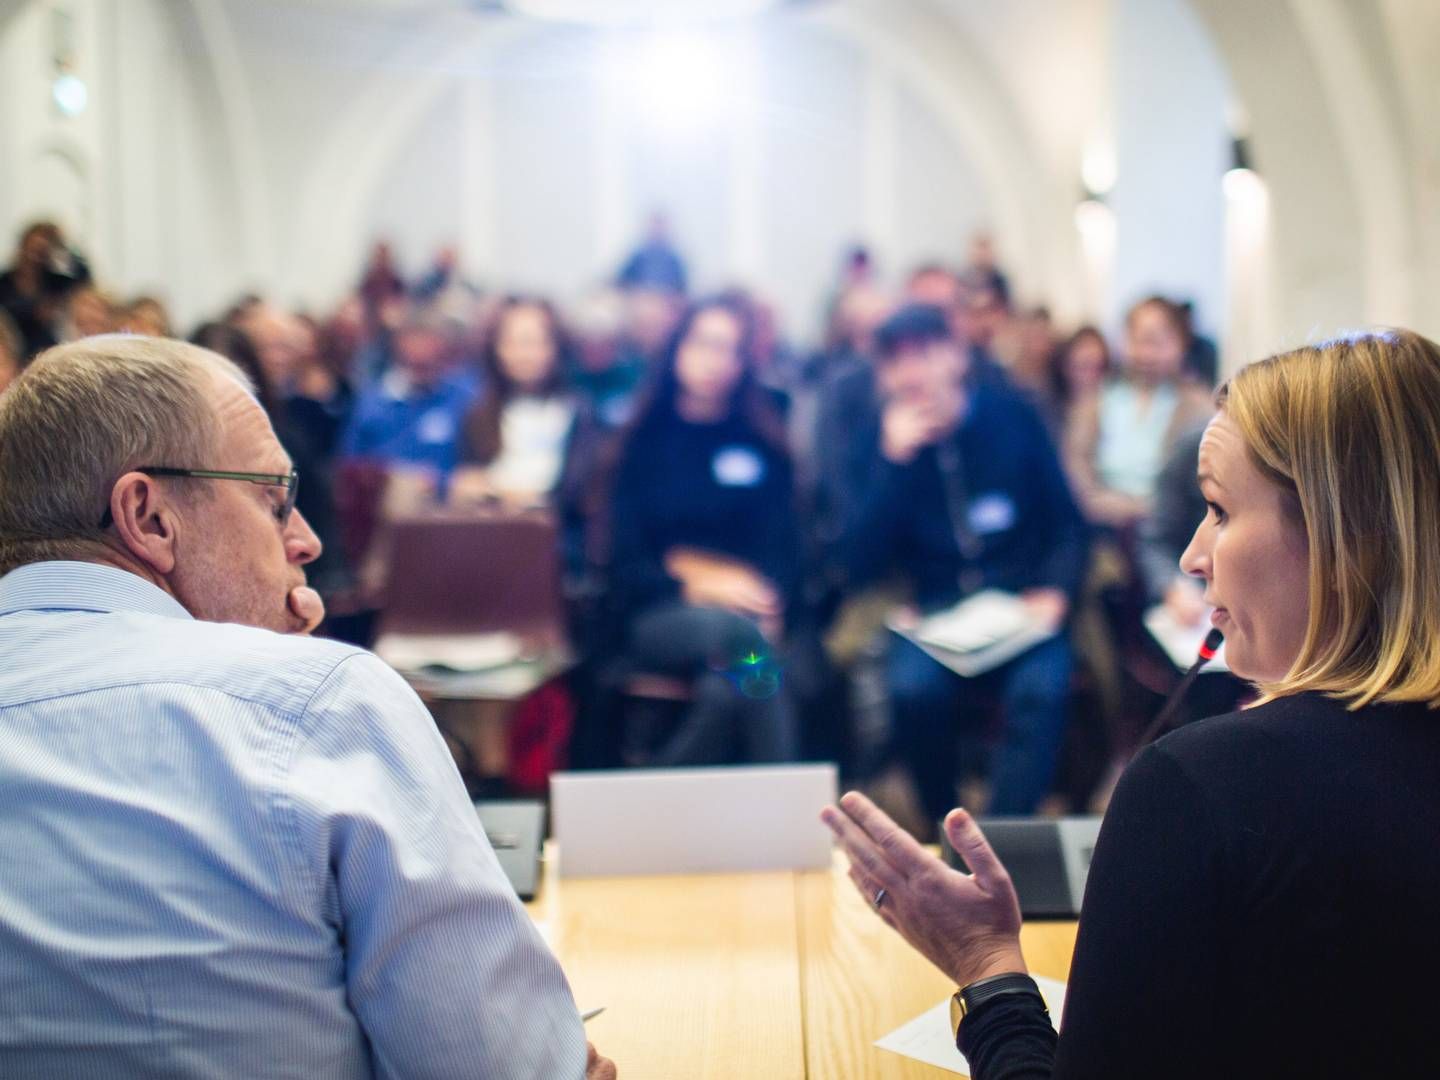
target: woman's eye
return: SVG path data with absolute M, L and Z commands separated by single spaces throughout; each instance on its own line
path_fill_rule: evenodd
M 1218 504 L 1211 501 L 1207 501 L 1206 506 L 1213 515 L 1216 522 L 1219 523 L 1225 521 L 1225 511 Z

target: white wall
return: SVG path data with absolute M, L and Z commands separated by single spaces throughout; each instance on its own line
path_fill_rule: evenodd
M 1118 181 L 1108 200 L 1116 215 L 1117 241 L 1109 323 L 1117 327 L 1127 306 L 1144 295 L 1155 292 L 1194 299 L 1199 323 L 1213 332 L 1224 323 L 1224 204 L 1220 179 L 1228 164 L 1229 132 L 1226 114 L 1230 96 L 1227 74 L 1203 27 L 1184 0 L 1115 0 L 1113 29 L 1115 142 Z

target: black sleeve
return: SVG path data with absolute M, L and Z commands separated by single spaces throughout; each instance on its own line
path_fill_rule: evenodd
M 893 561 L 905 526 L 914 467 L 897 465 L 878 455 L 870 463 L 868 471 L 855 486 L 858 491 L 857 507 L 844 527 L 836 546 L 837 556 L 835 560 L 840 569 L 844 585 L 848 588 L 859 588 L 871 583 L 883 575 Z
M 1224 941 L 1227 921 L 1222 908 L 1222 884 L 1227 878 L 1213 803 L 1166 750 L 1163 741 L 1143 751 L 1123 774 L 1105 818 L 1089 872 L 1057 1056 L 1055 1077 L 1187 1075 L 1213 1057 L 1221 1003 L 1217 942 Z
M 971 1075 L 977 1080 L 1044 1080 L 1052 1076 L 1057 1035 L 1041 1003 L 1032 996 L 1015 995 L 1000 998 L 988 1003 L 963 1021 L 960 1028 L 958 1047 L 971 1066 Z
M 1079 594 L 1087 568 L 1089 539 L 1089 530 L 1076 502 L 1058 455 L 1038 413 L 1027 407 L 1029 419 L 1024 432 L 1029 444 L 1030 477 L 1034 487 L 1033 499 L 1040 510 L 1041 527 L 1051 539 L 1037 566 L 1035 586 L 1061 589 L 1073 602 Z
M 653 482 L 646 465 L 652 450 L 646 446 L 642 431 L 636 431 L 625 450 L 614 482 L 608 509 L 609 541 L 609 576 L 613 602 L 625 615 L 631 615 L 653 604 L 680 596 L 680 584 L 666 572 L 663 562 L 664 553 L 653 537 L 653 519 L 664 515 L 665 488 Z
M 801 543 L 796 508 L 796 496 L 793 469 L 787 457 L 777 457 L 772 466 L 773 481 L 766 486 L 767 504 L 763 521 L 763 541 L 759 548 L 764 554 L 764 563 L 760 568 L 778 589 L 788 608 L 797 599 L 801 574 Z

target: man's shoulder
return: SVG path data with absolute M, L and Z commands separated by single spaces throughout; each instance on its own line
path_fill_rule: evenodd
M 130 669 L 131 681 L 185 683 L 286 713 L 302 714 L 323 685 L 333 678 L 345 678 L 345 669 L 370 664 L 385 667 L 375 656 L 356 646 L 321 638 L 284 634 L 240 624 L 196 621 L 171 626 L 174 620 L 157 620 L 150 628 L 155 636 L 142 633 L 133 642 L 137 655 Z M 174 650 L 171 656 L 149 655 L 150 647 L 168 647 Z

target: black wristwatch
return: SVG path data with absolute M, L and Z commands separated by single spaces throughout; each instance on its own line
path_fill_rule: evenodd
M 1000 997 L 1018 994 L 1030 995 L 1037 999 L 1048 1018 L 1048 1007 L 1035 982 L 1028 974 L 1016 973 L 1006 973 L 979 980 L 962 988 L 952 996 L 950 1007 L 952 1034 L 958 1042 L 960 1025 L 964 1018 L 985 1003 Z

